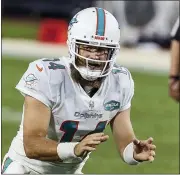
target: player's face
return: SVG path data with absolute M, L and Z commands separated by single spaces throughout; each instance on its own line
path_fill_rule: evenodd
M 79 55 L 83 56 L 84 57 L 89 58 L 93 60 L 97 60 L 106 61 L 108 58 L 108 48 L 99 47 L 84 45 L 79 45 Z M 104 67 L 105 63 L 92 61 L 88 61 L 88 67 L 92 70 L 102 70 Z M 80 66 L 85 66 L 86 64 L 86 60 L 82 58 L 78 57 L 77 61 L 77 65 Z

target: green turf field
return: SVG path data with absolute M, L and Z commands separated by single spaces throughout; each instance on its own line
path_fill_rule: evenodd
M 155 161 L 151 164 L 149 163 L 145 163 L 139 166 L 129 166 L 122 162 L 117 153 L 112 137 L 107 142 L 100 145 L 96 152 L 93 153 L 84 168 L 84 173 L 96 173 L 100 174 L 107 173 L 119 174 L 123 173 L 128 174 L 132 173 L 137 174 L 141 173 L 146 174 L 166 173 L 173 174 L 178 173 L 179 167 L 179 130 L 178 105 L 168 97 L 167 82 L 167 76 L 159 76 L 142 73 L 132 72 L 135 83 L 135 95 L 132 104 L 132 122 L 138 138 L 145 139 L 151 136 L 154 138 L 157 148 Z M 10 144 L 11 140 L 16 134 L 19 124 L 18 120 L 14 120 L 13 117 L 17 117 L 17 112 L 21 112 L 23 97 L 14 88 L 17 83 L 28 66 L 28 61 L 19 61 L 12 59 L 3 57 L 2 62 L 2 103 L 3 109 L 12 109 L 9 113 L 5 112 L 3 113 L 2 128 L 2 157 L 6 152 Z M 111 137 L 110 129 L 107 127 L 106 131 Z
M 12 38 L 19 38 L 32 39 L 36 39 L 38 35 L 38 31 L 40 26 L 40 23 L 37 21 L 31 21 L 27 19 L 28 20 L 12 19 L 14 20 L 8 19 L 3 19 L 2 22 L 2 37 L 7 38 L 5 37 Z

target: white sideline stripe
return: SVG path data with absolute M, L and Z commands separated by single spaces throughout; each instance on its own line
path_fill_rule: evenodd
M 22 116 L 22 112 L 19 112 L 15 111 L 8 107 L 2 107 L 2 121 L 20 121 Z
M 170 62 L 170 55 L 169 51 L 157 50 L 156 48 L 155 50 L 151 49 L 133 49 L 123 48 L 122 46 L 120 53 L 117 58 L 117 62 L 122 65 L 128 68 L 132 68 L 137 69 L 140 71 L 151 71 L 166 72 L 166 74 L 169 70 Z M 19 57 L 19 59 L 23 59 L 28 58 L 32 60 L 37 59 L 44 57 L 52 58 L 53 57 L 59 57 L 68 55 L 68 50 L 66 45 L 41 43 L 41 42 L 29 40 L 25 40 L 7 39 L 7 38 L 2 40 L 2 55 L 13 56 Z

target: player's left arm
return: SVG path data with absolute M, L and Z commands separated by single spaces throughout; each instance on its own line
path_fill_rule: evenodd
M 117 114 L 114 118 L 110 123 L 111 128 L 114 139 L 117 146 L 118 151 L 120 154 L 123 159 L 123 152 L 126 146 L 130 143 L 136 138 L 134 133 L 132 125 L 130 119 L 130 108 L 128 108 L 128 109 Z
M 136 165 L 140 162 L 144 161 L 148 161 L 152 162 L 154 159 L 156 146 L 153 144 L 153 140 L 154 139 L 150 138 L 146 140 L 138 140 L 135 135 L 130 118 L 131 102 L 131 100 L 134 94 L 134 82 L 131 77 L 132 76 L 129 76 L 130 78 L 128 82 L 128 86 L 127 87 L 124 95 L 124 99 L 122 101 L 122 106 L 120 110 L 110 123 L 112 132 L 118 151 L 125 162 L 131 165 Z

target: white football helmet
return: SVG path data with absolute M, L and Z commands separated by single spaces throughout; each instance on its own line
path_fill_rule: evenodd
M 120 49 L 120 28 L 118 23 L 114 16 L 109 12 L 101 8 L 96 7 L 92 7 L 83 10 L 77 13 L 72 19 L 69 24 L 68 31 L 68 38 L 67 43 L 69 50 L 70 58 L 71 62 L 74 66 L 79 72 L 83 78 L 91 81 L 97 79 L 97 78 L 107 76 L 111 71 L 116 60 L 116 56 L 118 53 Z M 88 58 L 81 56 L 78 52 L 77 46 L 78 44 L 94 46 L 99 47 L 103 47 L 108 48 L 109 52 L 108 55 L 108 59 L 105 61 Z M 88 66 L 88 61 L 93 62 L 91 61 L 102 63 L 104 63 L 104 68 L 101 70 L 91 70 Z M 78 58 L 78 57 L 85 60 L 86 64 L 86 66 L 82 67 L 77 66 L 75 62 L 76 58 Z

